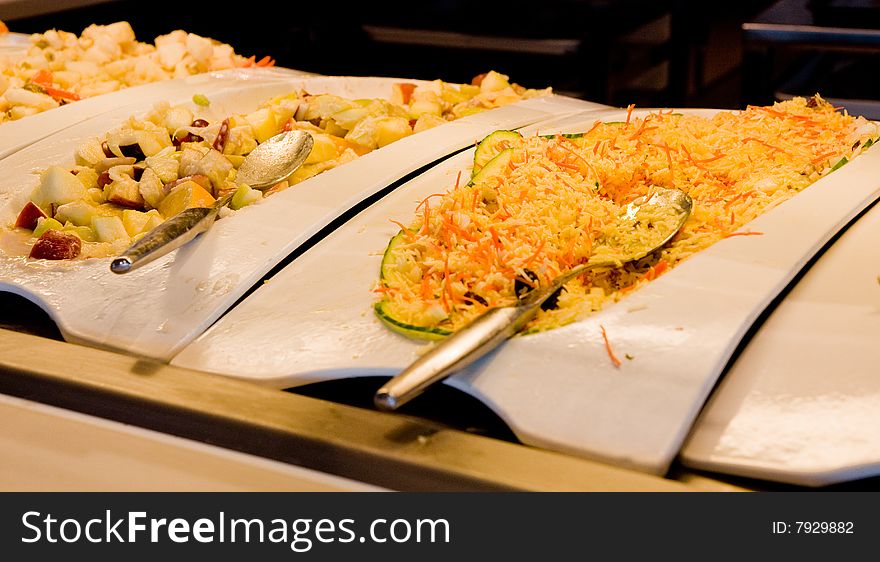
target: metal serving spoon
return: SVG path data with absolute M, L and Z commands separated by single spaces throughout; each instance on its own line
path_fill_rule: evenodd
M 186 209 L 170 218 L 144 236 L 111 262 L 110 271 L 119 274 L 129 272 L 158 258 L 184 245 L 212 226 L 220 210 L 231 202 L 231 194 L 216 201 L 212 206 Z M 255 189 L 264 190 L 286 179 L 303 164 L 312 149 L 314 141 L 311 135 L 304 131 L 296 130 L 279 134 L 263 142 L 247 155 L 238 170 L 236 177 L 236 183 L 244 183 Z
M 639 260 L 665 245 L 681 228 L 689 216 L 693 205 L 690 197 L 680 190 L 659 188 L 648 198 L 642 197 L 632 202 L 624 209 L 611 234 L 604 239 L 588 262 L 561 274 L 545 287 L 536 288 L 521 297 L 515 305 L 495 308 L 485 313 L 468 326 L 438 344 L 379 389 L 373 398 L 378 409 L 392 411 L 422 393 L 426 388 L 474 362 L 520 331 L 537 313 L 541 306 L 568 281 L 591 269 L 620 267 L 627 262 Z

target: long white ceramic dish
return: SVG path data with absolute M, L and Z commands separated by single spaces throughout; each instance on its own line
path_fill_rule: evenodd
M 20 294 L 46 309 L 68 341 L 120 350 L 164 360 L 195 338 L 284 257 L 350 208 L 409 173 L 474 143 L 496 128 L 515 128 L 598 105 L 569 98 L 554 96 L 528 100 L 452 122 L 409 137 L 308 180 L 217 223 L 215 227 L 189 245 L 137 271 L 121 276 L 109 272 L 109 259 L 50 263 L 0 255 L 0 289 Z M 9 225 L 37 182 L 31 170 L 53 164 L 73 163 L 74 150 L 83 140 L 116 127 L 130 115 L 144 113 L 157 101 L 184 102 L 200 91 L 178 87 L 164 96 L 161 90 L 135 112 L 130 104 L 72 126 L 3 159 L 0 181 L 0 224 Z M 216 112 L 250 111 L 263 101 L 280 94 L 303 89 L 312 93 L 331 93 L 353 98 L 390 97 L 392 84 L 401 79 L 377 78 L 279 76 L 275 71 L 268 80 L 248 75 L 244 80 L 229 79 L 209 96 Z
M 698 468 L 796 484 L 815 486 L 880 475 L 880 335 L 880 206 L 874 206 L 837 240 L 810 269 L 762 325 L 724 377 L 698 421 L 682 452 L 683 463 Z
M 737 343 L 767 304 L 780 292 L 805 263 L 837 230 L 880 194 L 880 149 L 875 148 L 748 226 L 765 235 L 727 238 L 616 304 L 583 321 L 551 331 L 512 339 L 499 350 L 446 382 L 480 399 L 498 414 L 524 443 L 600 459 L 654 473 L 665 473 Z M 420 198 L 451 188 L 459 172 L 469 173 L 472 150 L 451 159 L 396 190 L 302 255 L 175 357 L 173 364 L 230 375 L 282 387 L 329 379 L 369 375 L 393 375 L 416 358 L 422 346 L 384 328 L 372 314 L 373 289 L 384 247 L 398 228 L 389 219 L 407 221 Z M 575 132 L 589 128 L 596 119 L 621 120 L 620 111 L 571 117 L 524 130 Z M 611 364 L 605 349 L 600 326 L 604 326 L 619 356 L 633 356 L 618 369 Z
M 131 112 L 141 111 L 158 99 L 191 95 L 195 93 L 211 94 L 229 87 L 230 83 L 250 83 L 283 82 L 310 74 L 295 70 L 276 68 L 255 68 L 251 69 L 235 69 L 202 74 L 179 79 L 142 85 L 72 103 L 19 120 L 0 125 L 0 160 L 38 141 L 72 126 L 105 114 L 120 110 Z

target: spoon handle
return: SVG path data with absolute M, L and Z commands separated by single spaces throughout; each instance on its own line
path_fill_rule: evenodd
M 381 410 L 392 411 L 420 394 L 431 385 L 444 379 L 453 373 L 469 365 L 487 354 L 520 331 L 525 325 L 535 317 L 542 304 L 568 281 L 592 268 L 595 264 L 583 264 L 559 276 L 547 286 L 535 289 L 513 306 L 495 308 L 482 315 L 469 325 L 450 336 L 427 352 L 378 390 L 374 397 L 374 403 Z
M 118 274 L 126 273 L 150 262 L 182 246 L 212 226 L 221 208 L 225 206 L 231 199 L 230 195 L 217 201 L 210 207 L 189 208 L 170 218 L 152 230 L 132 245 L 121 255 L 112 261 L 110 267 L 111 271 Z
M 375 404 L 379 409 L 392 411 L 420 394 L 431 385 L 442 380 L 454 372 L 467 366 L 488 353 L 520 330 L 537 312 L 539 305 L 523 305 L 495 308 L 477 318 L 472 324 L 442 341 L 379 389 L 374 397 Z

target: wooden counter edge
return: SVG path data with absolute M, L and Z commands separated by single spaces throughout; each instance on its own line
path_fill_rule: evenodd
M 170 366 L 161 363 L 0 329 L 0 392 L 236 450 L 393 489 L 415 491 L 729 491 L 741 489 L 712 479 L 681 481 L 644 474 L 595 462 L 444 428 L 419 419 L 356 408 L 276 390 L 225 377 Z

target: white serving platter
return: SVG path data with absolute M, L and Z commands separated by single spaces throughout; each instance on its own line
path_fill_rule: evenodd
M 703 412 L 682 451 L 682 462 L 691 467 L 795 484 L 817 486 L 880 475 L 880 289 L 880 206 L 875 205 L 853 225 L 824 253 L 764 322 L 726 374 Z
M 151 105 L 156 99 L 195 93 L 211 94 L 229 86 L 230 82 L 281 82 L 309 74 L 297 70 L 276 68 L 255 68 L 251 69 L 234 69 L 208 73 L 162 82 L 151 83 L 81 100 L 22 119 L 0 125 L 0 160 L 38 141 L 84 121 L 121 109 L 131 112 Z
M 110 258 L 54 263 L 0 255 L 0 289 L 26 296 L 49 313 L 66 340 L 166 360 L 210 325 L 283 258 L 346 211 L 411 172 L 470 145 L 497 128 L 514 128 L 599 105 L 559 96 L 532 99 L 471 116 L 411 136 L 306 181 L 223 220 L 192 243 L 136 271 L 121 276 L 109 273 Z M 38 180 L 31 170 L 53 164 L 72 164 L 75 148 L 84 140 L 118 126 L 128 115 L 145 113 L 157 101 L 184 102 L 200 91 L 183 88 L 141 104 L 136 112 L 130 104 L 75 125 L 2 159 L 0 183 L 0 224 L 10 225 Z M 254 110 L 260 102 L 285 92 L 304 90 L 356 98 L 389 97 L 395 78 L 311 77 L 285 76 L 264 80 L 249 76 L 243 80 L 230 79 L 210 95 L 212 109 L 218 113 Z
M 880 149 L 875 148 L 747 226 L 765 235 L 727 238 L 622 300 L 588 319 L 551 331 L 512 339 L 494 353 L 445 382 L 477 398 L 497 413 L 524 443 L 606 461 L 658 474 L 667 472 L 700 409 L 740 339 L 759 314 L 830 237 L 880 194 Z M 374 287 L 383 250 L 398 228 L 388 219 L 408 220 L 420 198 L 451 188 L 459 173 L 469 174 L 472 150 L 444 162 L 390 194 L 304 253 L 177 355 L 171 363 L 283 387 L 356 376 L 395 374 L 415 359 L 424 346 L 387 330 L 373 315 Z M 621 120 L 622 111 L 586 114 L 523 129 L 524 133 L 578 132 L 589 128 L 596 119 Z M 599 326 L 604 326 L 619 356 L 633 356 L 618 369 L 611 365 Z

